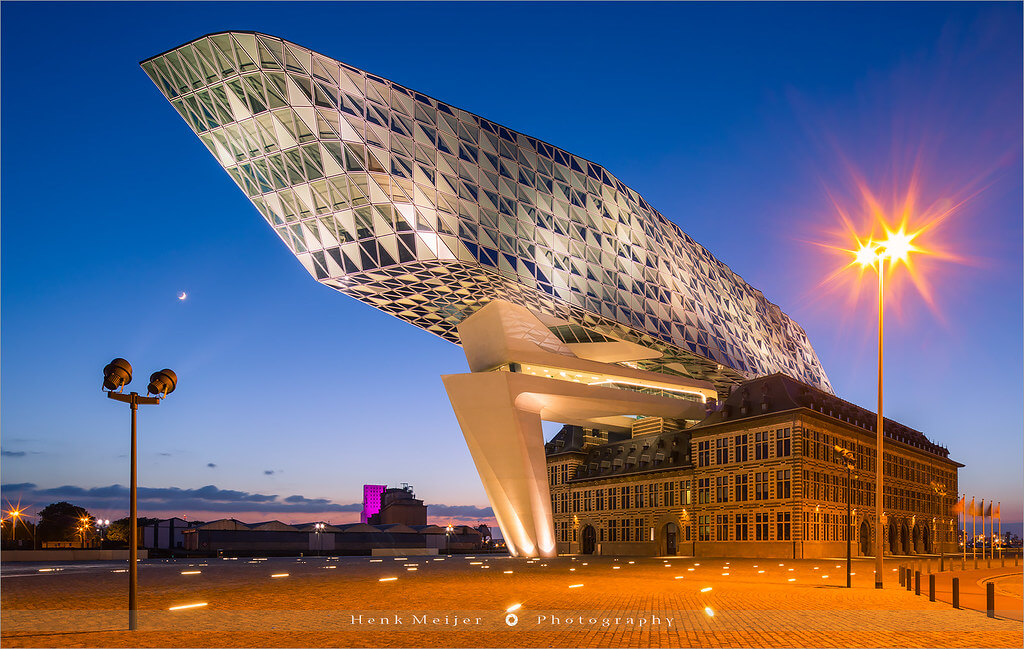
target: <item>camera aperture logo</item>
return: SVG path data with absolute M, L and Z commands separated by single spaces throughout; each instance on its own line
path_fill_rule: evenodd
M 519 619 L 517 615 L 513 613 L 508 613 L 505 618 L 505 622 L 509 627 L 513 627 L 517 625 L 519 621 Z

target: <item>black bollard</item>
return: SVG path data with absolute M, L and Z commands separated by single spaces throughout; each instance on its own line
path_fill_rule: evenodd
M 959 602 L 959 577 L 954 577 L 952 580 L 952 606 L 957 609 L 960 609 Z
M 914 577 L 915 587 L 915 594 L 920 596 L 921 592 L 921 575 L 920 571 L 915 571 Z
M 986 600 L 987 616 L 991 618 L 995 618 L 995 595 L 994 582 L 989 581 L 986 585 Z
M 929 574 L 929 583 L 928 587 L 929 593 L 929 601 L 933 602 L 936 601 L 936 578 L 935 574 Z
M 905 569 L 903 566 L 900 566 L 898 573 L 899 577 L 899 585 L 904 587 L 906 578 Z
M 912 590 L 912 572 L 910 568 L 906 568 L 906 575 L 905 584 L 907 592 Z

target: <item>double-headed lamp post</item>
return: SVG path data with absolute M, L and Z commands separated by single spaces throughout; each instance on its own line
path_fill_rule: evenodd
M 103 387 L 110 398 L 130 405 L 131 413 L 130 489 L 129 536 L 129 630 L 135 630 L 137 626 L 137 570 L 138 548 L 137 511 L 137 412 L 139 405 L 156 405 L 176 388 L 177 376 L 171 369 L 163 369 L 152 374 L 146 392 L 155 396 L 141 396 L 135 392 L 124 394 L 121 390 L 132 381 L 132 368 L 130 363 L 122 358 L 116 358 L 103 369 Z
M 875 589 L 883 588 L 883 519 L 883 477 L 884 457 L 883 450 L 884 428 L 883 404 L 884 293 L 885 260 L 890 259 L 889 266 L 890 270 L 900 261 L 907 263 L 910 252 L 919 250 L 912 242 L 917 233 L 907 234 L 903 227 L 895 233 L 885 228 L 887 236 L 886 241 L 874 241 L 869 239 L 865 242 L 858 241 L 859 248 L 854 252 L 855 262 L 863 268 L 870 266 L 875 268 L 878 276 L 878 359 L 877 398 L 875 496 Z
M 322 552 L 321 538 L 321 534 L 325 528 L 325 524 L 322 522 L 316 522 L 314 526 L 317 542 L 317 557 L 321 556 Z
M 450 538 L 454 531 L 453 524 L 449 523 L 446 528 L 446 555 L 450 555 Z
M 853 451 L 838 445 L 834 445 L 834 450 L 844 458 L 847 470 L 846 493 L 847 514 L 846 527 L 846 587 L 851 589 L 851 572 L 852 568 L 851 551 L 852 523 L 851 506 L 852 484 L 851 477 L 854 466 L 855 458 Z

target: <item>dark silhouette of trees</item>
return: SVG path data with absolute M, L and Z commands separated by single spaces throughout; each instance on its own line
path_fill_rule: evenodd
M 60 501 L 46 506 L 39 513 L 39 523 L 37 531 L 39 535 L 40 541 L 72 541 L 81 539 L 79 528 L 85 525 L 92 529 L 95 520 L 87 510 L 83 508 L 64 501 Z

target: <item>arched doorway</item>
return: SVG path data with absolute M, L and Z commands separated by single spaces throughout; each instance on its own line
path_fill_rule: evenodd
M 664 546 L 664 555 L 671 556 L 678 554 L 679 533 L 679 529 L 676 524 L 670 522 L 665 525 L 664 532 L 665 545 Z
M 932 537 L 929 529 L 927 525 L 923 525 L 922 528 L 922 551 L 926 553 L 933 553 L 934 551 L 932 544 Z
M 587 524 L 583 529 L 581 535 L 581 554 L 593 554 L 596 546 L 596 532 L 593 526 Z
M 860 556 L 868 556 L 872 554 L 871 541 L 871 536 L 870 527 L 867 521 L 862 521 L 860 527 L 859 538 Z
M 894 520 L 889 524 L 888 537 L 890 554 L 899 554 L 897 543 L 898 539 L 896 524 Z
M 912 529 L 912 548 L 915 553 L 923 553 L 924 551 L 922 529 L 922 524 L 915 523 Z
M 899 539 L 900 553 L 906 555 L 911 554 L 910 545 L 910 532 L 908 524 L 904 521 L 900 527 L 900 537 Z

